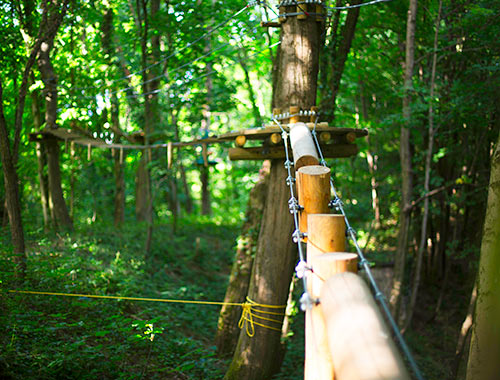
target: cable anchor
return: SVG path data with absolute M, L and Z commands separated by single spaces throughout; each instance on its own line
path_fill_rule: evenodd
M 308 272 L 312 271 L 312 268 L 308 266 L 306 262 L 302 260 L 300 260 L 297 265 L 296 264 L 295 270 L 297 277 L 297 278 L 302 279 L 307 273 Z

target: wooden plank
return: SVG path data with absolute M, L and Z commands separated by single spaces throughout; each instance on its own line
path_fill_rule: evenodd
M 254 140 L 263 139 L 269 135 L 275 133 L 282 133 L 281 129 L 275 125 L 267 125 L 262 128 L 255 128 L 231 132 L 219 135 L 218 140 L 234 140 L 238 136 L 243 135 L 249 140 Z M 317 125 L 316 130 L 318 132 L 329 132 L 333 136 L 341 136 L 353 133 L 356 138 L 363 137 L 368 135 L 368 130 L 364 129 L 346 128 L 337 128 Z M 314 128 L 314 123 L 306 123 L 310 130 Z M 284 124 L 283 126 L 286 131 L 289 131 L 290 124 Z
M 260 147 L 238 148 L 229 148 L 229 158 L 234 161 L 239 160 L 253 160 L 276 159 L 285 159 L 285 154 L 284 147 L 280 146 L 274 147 Z M 353 156 L 357 154 L 359 150 L 356 144 L 344 144 L 340 145 L 327 145 L 321 146 L 324 158 L 340 158 Z

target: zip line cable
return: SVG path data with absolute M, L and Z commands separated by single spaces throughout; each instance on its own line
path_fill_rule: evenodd
M 365 6 L 374 5 L 380 3 L 393 1 L 391 0 L 374 0 L 364 3 L 362 3 L 353 5 L 336 7 L 327 7 L 327 9 L 338 10 L 346 10 L 363 7 Z
M 185 85 L 202 79 L 219 71 L 213 70 L 209 72 L 182 82 L 181 84 L 175 83 L 167 88 L 164 87 L 145 93 L 129 95 L 125 96 L 128 98 L 137 98 L 150 95 L 155 94 L 177 88 L 181 88 Z M 263 49 L 257 51 L 247 57 L 247 59 L 258 55 L 282 43 L 279 41 L 269 46 L 267 46 Z M 221 65 L 221 69 L 231 67 L 240 63 L 238 62 L 226 63 L 228 64 Z M 181 79 L 177 79 L 177 81 L 181 81 Z
M 135 88 L 154 81 L 163 78 L 168 78 L 168 75 L 179 71 L 183 68 L 188 67 L 194 63 L 204 58 L 208 57 L 217 51 L 225 48 L 232 43 L 228 42 L 212 49 L 208 52 L 202 55 L 197 57 L 191 61 L 180 66 L 174 69 L 169 72 L 159 75 L 155 77 L 139 83 L 135 85 L 131 85 L 125 88 L 119 89 L 111 92 L 107 91 L 103 94 L 97 94 L 92 96 L 88 95 L 75 95 L 66 94 L 66 96 L 75 99 L 95 99 L 95 97 L 99 95 L 103 96 L 108 96 L 132 90 Z M 148 95 L 156 93 L 158 89 L 146 93 L 126 96 L 129 97 L 134 97 Z M 237 47 L 231 51 L 230 54 L 233 54 L 238 51 L 245 48 L 243 47 Z M 269 50 L 269 47 L 265 48 Z M 98 89 L 103 87 L 97 87 Z
M 75 90 L 81 91 L 91 89 L 99 89 L 105 87 L 109 87 L 109 84 L 124 80 L 140 74 L 158 65 L 167 61 L 186 49 L 195 45 L 202 40 L 207 37 L 213 34 L 217 30 L 221 28 L 229 22 L 237 17 L 252 6 L 252 4 L 248 4 L 236 12 L 223 21 L 212 28 L 211 28 L 201 36 L 190 42 L 181 48 L 175 50 L 170 54 L 166 57 L 142 69 L 129 74 L 117 79 L 110 80 L 109 83 L 104 83 L 99 86 L 93 86 L 72 88 Z M 70 87 L 59 85 L 67 89 L 72 89 Z

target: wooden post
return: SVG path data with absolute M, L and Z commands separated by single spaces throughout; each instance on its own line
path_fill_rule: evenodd
M 171 169 L 172 165 L 172 157 L 173 149 L 172 142 L 168 142 L 167 147 L 167 168 L 170 169 Z
M 307 223 L 308 225 L 308 233 L 307 256 L 308 260 L 315 256 L 330 252 L 345 252 L 346 239 L 345 230 L 346 230 L 344 217 L 342 215 L 324 214 L 309 214 Z
M 327 338 L 336 377 L 340 380 L 411 380 L 403 361 L 391 338 L 391 335 L 368 287 L 362 278 L 352 273 L 342 273 L 335 275 L 326 281 L 322 288 L 320 308 L 322 312 L 327 330 Z
M 294 165 L 296 170 L 303 166 L 312 165 L 318 165 L 319 159 L 310 129 L 306 125 L 305 123 L 299 122 L 298 123 L 290 124 L 290 142 L 293 153 Z
M 328 204 L 330 200 L 330 185 L 329 181 L 330 177 L 330 169 L 326 167 L 317 165 L 310 166 L 305 166 L 298 169 L 296 177 L 296 183 L 298 195 L 298 202 L 303 208 L 299 215 L 299 228 L 301 232 L 308 232 L 307 219 L 308 214 L 325 214 L 329 212 Z
M 319 298 L 323 281 L 334 273 L 356 269 L 356 255 L 344 253 L 345 247 L 345 221 L 342 215 L 320 214 L 308 214 L 308 229 L 307 254 L 308 266 L 313 268 L 313 273 L 308 276 L 308 290 L 313 298 Z M 310 310 L 306 310 L 306 341 L 305 380 L 333 380 L 333 366 L 326 336 L 326 330 L 321 313 L 321 309 L 316 305 Z

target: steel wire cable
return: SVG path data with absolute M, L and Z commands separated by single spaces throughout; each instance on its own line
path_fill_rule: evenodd
M 331 177 L 330 178 L 330 184 L 334 197 L 334 198 L 330 204 L 343 214 L 346 225 L 346 232 L 351 239 L 355 247 L 357 253 L 360 258 L 359 266 L 364 270 L 373 289 L 375 298 L 379 303 L 402 350 L 417 380 L 424 380 L 420 370 L 390 311 L 384 295 L 378 286 L 375 279 L 372 274 L 369 262 L 365 257 L 357 241 L 356 232 L 351 226 L 343 206 L 343 204 L 337 192 Z M 316 129 L 317 123 L 319 119 L 317 115 L 312 132 L 313 139 L 320 157 L 320 164 L 327 167 L 317 136 Z

